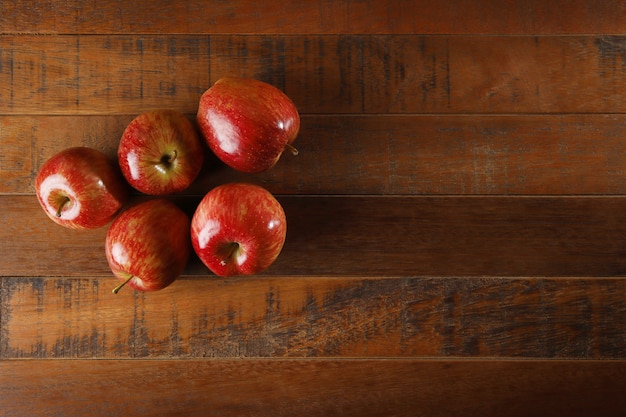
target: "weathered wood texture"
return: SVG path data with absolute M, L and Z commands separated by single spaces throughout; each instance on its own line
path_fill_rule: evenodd
M 47 1 L 0 1 L 0 411 L 1 415 L 242 415 L 479 416 L 566 415 L 622 416 L 626 414 L 626 170 L 626 5 L 621 0 L 335 1 L 297 2 L 264 1 Z M 45 217 L 34 196 L 33 181 L 44 160 L 65 147 L 83 145 L 98 148 L 114 158 L 123 127 L 139 112 L 169 107 L 193 118 L 202 92 L 225 74 L 253 77 L 275 84 L 292 98 L 303 116 L 297 158 L 286 154 L 272 171 L 255 176 L 236 173 L 211 157 L 198 182 L 175 199 L 189 214 L 207 189 L 230 180 L 263 184 L 283 202 L 289 222 L 285 249 L 273 267 L 256 277 L 217 279 L 194 256 L 181 279 L 160 293 L 110 292 L 115 283 L 102 251 L 106 228 L 82 233 L 60 228 Z
M 0 358 L 163 358 L 304 357 L 416 357 L 618 359 L 626 357 L 626 281 L 618 278 L 559 278 L 555 279 L 466 277 L 462 278 L 412 277 L 395 278 L 303 277 L 228 279 L 204 276 L 182 278 L 163 291 L 142 294 L 128 290 L 115 295 L 110 292 L 117 282 L 114 278 L 83 277 L 77 278 L 3 278 L 0 299 L 3 307 Z
M 438 115 L 303 115 L 301 133 L 295 143 L 301 152 L 296 158 L 287 153 L 271 171 L 258 175 L 241 174 L 227 167 L 207 152 L 207 162 L 202 175 L 186 193 L 202 195 L 215 185 L 231 181 L 257 182 L 276 194 L 297 195 L 343 194 L 388 195 L 408 194 L 481 195 L 521 194 L 544 195 L 618 195 L 626 193 L 626 118 L 623 114 L 599 115 L 545 115 Z M 122 132 L 134 115 L 106 116 L 0 116 L 0 138 L 5 150 L 0 154 L 1 194 L 33 194 L 35 176 L 42 164 L 55 153 L 69 146 L 87 146 L 100 149 L 114 159 Z
M 0 398 L 0 407 L 7 416 L 37 415 L 60 416 L 70 415 L 113 416 L 145 415 L 158 416 L 338 416 L 342 415 L 377 416 L 445 416 L 456 415 L 475 416 L 494 415 L 520 416 L 543 415 L 592 416 L 622 416 L 626 406 L 623 383 L 626 373 L 626 362 L 596 361 L 435 361 L 373 360 L 256 360 L 198 361 L 66 361 L 0 361 L 0 386 L 11 386 Z M 149 389 L 136 381 L 150 381 Z
M 454 0 L 442 1 L 422 0 L 381 2 L 373 0 L 288 2 L 277 0 L 259 2 L 254 0 L 214 1 L 195 0 L 180 2 L 161 0 L 120 1 L 114 0 L 89 1 L 77 0 L 66 1 L 60 4 L 52 0 L 4 2 L 0 5 L 0 33 L 24 32 L 97 34 L 102 33 L 223 33 L 234 34 L 277 33 L 286 34 L 384 33 L 400 34 L 411 33 L 443 34 L 456 33 L 485 34 L 549 34 L 626 33 L 626 7 L 620 0 L 554 0 L 549 2 L 541 0 Z
M 188 113 L 196 113 L 199 96 L 216 80 L 227 75 L 249 76 L 269 82 L 283 89 L 294 101 L 301 113 L 390 113 L 613 113 L 626 111 L 626 104 L 620 92 L 626 89 L 624 55 L 626 37 L 615 35 L 576 36 L 435 36 L 413 35 L 381 36 L 359 35 L 338 36 L 200 35 L 143 35 L 43 36 L 5 35 L 0 38 L 0 114 L 131 114 L 164 106 Z
M 285 209 L 288 221 L 287 239 L 280 257 L 263 275 L 270 276 L 456 276 L 620 276 L 626 274 L 626 258 L 624 254 L 626 231 L 626 199 L 619 197 L 413 197 L 369 197 L 347 196 L 324 197 L 278 196 Z M 59 276 L 110 275 L 104 255 L 105 228 L 92 231 L 75 231 L 59 227 L 46 217 L 33 196 L 4 196 L 0 201 L 0 212 L 5 213 L 6 226 L 0 229 L 0 240 L 3 244 L 3 255 L 0 259 L 0 274 L 4 276 Z M 210 273 L 197 261 L 191 260 L 187 274 L 204 276 Z M 198 199 L 176 200 L 190 214 Z

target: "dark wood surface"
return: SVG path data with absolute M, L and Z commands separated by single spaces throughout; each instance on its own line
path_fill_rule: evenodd
M 467 0 L 390 2 L 362 1 L 283 2 L 229 1 L 1 2 L 0 11 L 0 416 L 134 415 L 321 416 L 533 416 L 537 415 L 622 416 L 626 414 L 626 55 L 626 7 L 622 1 Z M 201 176 L 185 193 L 171 198 L 189 214 L 207 190 L 229 181 L 250 181 L 267 187 L 285 207 L 289 231 L 283 253 L 267 272 L 253 277 L 217 278 L 193 256 L 179 281 L 157 293 L 110 292 L 117 283 L 103 257 L 106 228 L 82 232 L 62 229 L 47 219 L 34 197 L 34 178 L 45 160 L 65 147 L 83 145 L 98 148 L 113 157 L 126 123 L 145 109 L 172 108 L 193 118 L 201 92 L 225 74 L 254 77 L 275 84 L 292 98 L 303 116 L 297 156 L 285 155 L 270 172 L 254 175 L 236 173 L 209 154 Z
M 174 360 L 107 361 L 75 360 L 35 362 L 31 361 L 0 362 L 1 375 L 12 382 L 0 398 L 0 406 L 6 415 L 91 415 L 95 416 L 128 415 L 154 415 L 177 416 L 200 415 L 267 416 L 321 416 L 367 415 L 394 416 L 505 415 L 513 417 L 535 415 L 617 415 L 626 405 L 622 384 L 626 375 L 625 362 L 587 361 L 473 361 L 402 359 L 369 360 L 344 358 L 324 360 L 307 359 L 205 360 L 178 361 Z M 30 393 L 28 398 L 18 402 L 13 399 L 21 393 Z

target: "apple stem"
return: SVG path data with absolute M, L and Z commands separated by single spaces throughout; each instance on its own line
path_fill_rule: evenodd
M 61 217 L 63 208 L 71 201 L 69 197 L 65 196 L 64 196 L 62 201 L 61 201 L 57 211 L 56 214 L 56 215 L 59 219 Z
M 235 242 L 231 242 L 233 243 L 230 243 L 227 249 L 226 256 L 221 260 L 220 265 L 225 266 L 228 262 L 233 257 L 234 253 L 238 250 L 239 246 L 239 244 Z
M 169 153 L 162 156 L 161 161 L 163 163 L 168 165 L 172 163 L 176 160 L 177 156 L 177 150 L 174 149 Z
M 177 158 L 178 155 L 177 150 L 174 149 L 169 153 L 162 155 L 158 165 L 156 165 L 156 168 L 163 174 L 165 174 L 167 168 L 169 168 Z
M 285 149 L 290 151 L 293 154 L 291 155 L 297 156 L 299 153 L 298 149 L 296 148 L 292 145 L 288 143 L 288 144 L 285 145 Z
M 125 286 L 134 276 L 132 275 L 129 277 L 124 281 L 112 290 L 112 292 L 113 294 L 117 294 L 121 288 Z

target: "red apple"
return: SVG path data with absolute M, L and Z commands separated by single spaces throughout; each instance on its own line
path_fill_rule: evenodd
M 176 280 L 183 271 L 191 252 L 190 231 L 190 218 L 173 203 L 162 198 L 157 198 L 140 203 L 124 211 L 113 221 L 106 235 L 105 250 L 107 260 L 112 272 L 123 282 L 112 291 L 116 294 L 122 286 L 127 285 L 136 290 L 143 291 L 155 291 L 166 287 Z
M 189 119 L 182 114 L 172 110 L 157 110 L 141 114 L 131 121 L 123 133 L 118 148 L 118 159 L 123 174 L 126 179 L 134 188 L 143 193 L 151 195 L 162 195 L 175 193 L 184 190 L 196 179 L 203 165 L 204 157 L 202 142 L 195 128 Z
M 222 162 L 237 170 L 250 173 L 266 171 L 276 164 L 285 149 L 289 149 L 292 153 L 298 154 L 292 144 L 298 133 L 300 125 L 299 114 L 294 104 L 287 95 L 277 88 L 264 82 L 247 78 L 221 78 L 201 96 L 197 116 L 197 120 L 202 135 L 211 149 Z
M 191 222 L 191 239 L 194 250 L 204 264 L 214 273 L 221 276 L 257 274 L 269 267 L 277 258 L 283 247 L 286 235 L 286 218 L 282 207 L 270 192 L 260 186 L 243 183 L 232 183 L 218 186 L 207 193 L 197 207 Z
M 98 150 L 86 147 L 74 147 L 63 150 L 52 157 L 45 162 L 38 173 L 35 182 L 35 189 L 38 200 L 48 217 L 58 224 L 62 226 L 74 229 L 92 229 L 101 227 L 110 222 L 126 202 L 128 197 L 128 188 L 117 166 L 103 153 Z

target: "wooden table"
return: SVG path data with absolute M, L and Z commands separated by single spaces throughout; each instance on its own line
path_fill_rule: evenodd
M 411 1 L 407 2 L 347 1 L 294 2 L 268 1 L 52 1 L 0 3 L 0 408 L 2 416 L 137 415 L 315 416 L 626 415 L 626 4 L 616 0 Z M 47 219 L 34 197 L 33 180 L 44 160 L 66 147 L 85 144 L 114 156 L 123 127 L 137 114 L 154 108 L 172 108 L 193 117 L 202 91 L 226 75 L 255 77 L 278 86 L 294 100 L 303 117 L 296 158 L 286 154 L 272 171 L 257 175 L 239 174 L 212 159 L 191 189 L 174 200 L 189 210 L 213 186 L 233 180 L 263 184 L 284 204 L 289 223 L 287 243 L 277 262 L 261 276 L 216 278 L 195 257 L 179 280 L 160 293 L 110 292 L 116 284 L 102 251 L 106 228 L 81 232 L 62 229 Z

